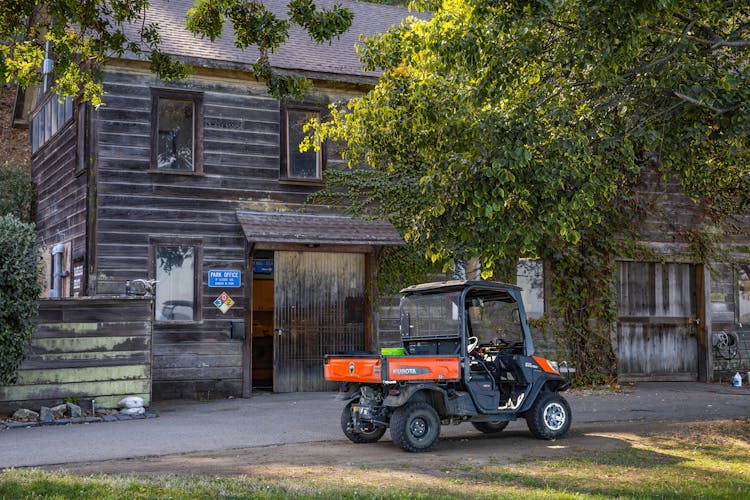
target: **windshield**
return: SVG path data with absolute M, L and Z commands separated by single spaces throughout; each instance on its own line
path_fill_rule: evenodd
M 510 344 L 523 341 L 523 333 L 517 303 L 508 297 L 503 300 L 473 300 L 467 305 L 469 320 L 469 335 L 478 337 L 480 344 L 490 343 L 498 339 Z
M 400 329 L 402 338 L 435 338 L 460 337 L 460 310 L 459 305 L 461 296 L 460 292 L 425 295 L 412 295 L 401 298 L 401 318 Z

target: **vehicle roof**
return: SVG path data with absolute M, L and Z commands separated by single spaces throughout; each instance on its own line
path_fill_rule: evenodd
M 401 294 L 415 294 L 454 291 L 459 291 L 469 287 L 488 290 L 505 291 L 510 290 L 521 291 L 522 289 L 515 285 L 495 281 L 477 280 L 448 280 L 448 281 L 424 283 L 411 286 L 401 290 Z

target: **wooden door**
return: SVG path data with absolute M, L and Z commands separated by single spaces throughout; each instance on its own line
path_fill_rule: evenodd
M 698 366 L 696 268 L 693 264 L 669 263 L 619 262 L 618 340 L 618 370 L 620 379 L 624 381 L 633 380 L 697 380 Z
M 331 390 L 337 385 L 323 379 L 323 355 L 343 352 L 360 351 L 364 348 L 364 308 L 365 262 L 363 254 L 328 253 L 322 252 L 294 252 L 278 251 L 275 255 L 274 282 L 274 391 L 283 392 Z

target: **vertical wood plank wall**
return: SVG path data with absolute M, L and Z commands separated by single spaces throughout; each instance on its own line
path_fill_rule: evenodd
M 695 266 L 690 264 L 634 262 L 619 262 L 618 343 L 618 369 L 621 381 L 640 378 L 674 380 L 681 379 L 696 380 L 698 365 L 698 350 L 696 325 L 697 313 Z
M 126 396 L 141 396 L 147 405 L 151 402 L 151 322 L 152 300 L 137 298 L 87 298 L 41 300 L 34 333 L 32 337 L 29 355 L 21 364 L 17 384 L 9 386 L 0 386 L 0 413 L 11 413 L 19 408 L 36 409 L 61 403 L 64 398 L 74 398 L 89 409 L 91 399 L 96 399 L 97 408 L 115 408 L 119 400 Z
M 337 385 L 323 380 L 323 355 L 364 350 L 364 254 L 340 254 L 321 252 L 275 252 L 274 283 L 276 345 L 275 351 L 274 391 L 282 392 L 330 390 Z

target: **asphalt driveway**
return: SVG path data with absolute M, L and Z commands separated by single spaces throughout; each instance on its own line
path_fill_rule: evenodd
M 346 440 L 339 427 L 339 415 L 345 403 L 335 399 L 335 393 L 302 393 L 276 394 L 260 393 L 248 399 L 237 399 L 206 402 L 182 401 L 159 401 L 150 408 L 160 416 L 154 419 L 7 430 L 0 432 L 0 469 L 174 454 L 202 451 L 215 451 L 298 443 Z M 598 391 L 576 391 L 567 394 L 573 413 L 573 428 L 580 423 L 646 420 L 657 426 L 664 421 L 694 421 L 714 419 L 750 418 L 750 390 L 747 386 L 736 388 L 726 385 L 691 383 L 642 383 L 625 389 L 622 393 Z M 443 426 L 442 436 L 477 435 L 470 425 Z M 509 429 L 526 429 L 524 420 L 510 423 Z

